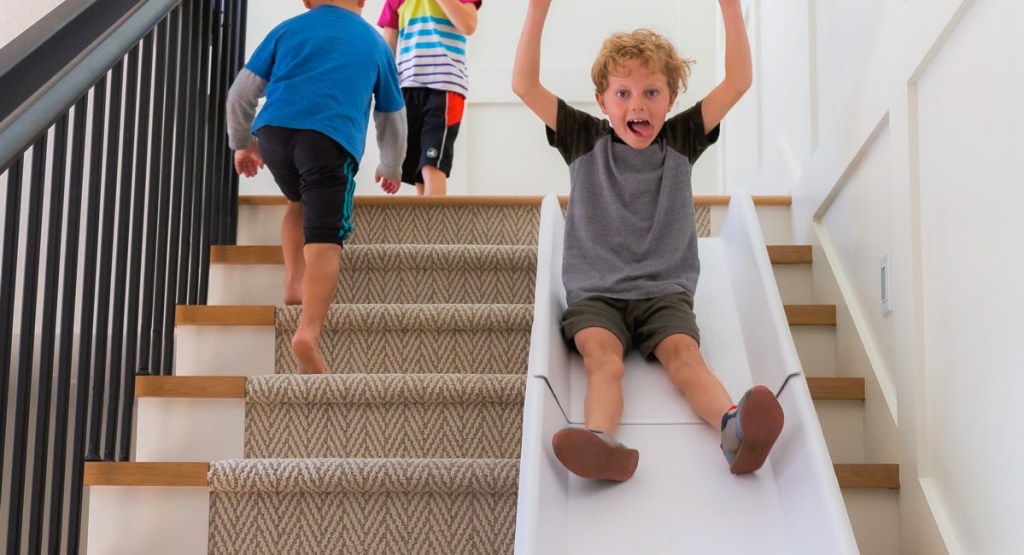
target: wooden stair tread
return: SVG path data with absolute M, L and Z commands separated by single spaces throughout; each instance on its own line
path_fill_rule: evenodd
M 840 487 L 846 489 L 900 489 L 899 464 L 864 464 L 833 464 Z
M 812 249 L 810 245 L 768 245 L 767 247 L 771 263 L 782 265 L 807 264 L 812 263 Z
M 354 206 L 410 206 L 421 205 L 444 206 L 540 206 L 544 196 L 496 196 L 474 195 L 434 197 L 422 197 L 407 195 L 397 196 L 364 195 L 354 197 Z M 241 195 L 238 200 L 239 206 L 282 206 L 287 203 L 283 195 Z M 791 206 L 792 201 L 791 197 L 782 195 L 761 195 L 752 197 L 755 206 Z M 695 195 L 694 204 L 700 206 L 727 206 L 731 198 L 727 195 Z M 568 196 L 558 196 L 560 204 L 567 205 Z
M 807 377 L 807 382 L 812 398 L 816 400 L 865 400 L 865 379 L 858 377 Z
M 209 462 L 85 462 L 83 480 L 85 486 L 208 486 Z M 899 477 L 899 468 L 897 464 L 834 464 L 837 479 L 841 488 L 848 489 L 896 489 L 900 488 Z
M 168 398 L 242 399 L 245 395 L 246 376 L 136 376 L 135 394 L 136 398 L 151 397 Z
M 175 320 L 175 326 L 225 326 L 229 325 L 244 326 L 274 326 L 276 306 L 271 305 L 255 305 L 251 306 L 231 305 L 180 305 L 176 307 Z
M 84 465 L 83 484 L 87 486 L 208 486 L 209 462 L 86 462 Z
M 789 325 L 794 326 L 806 326 L 819 325 L 832 326 L 836 325 L 836 305 L 785 305 L 784 307 Z
M 210 249 L 210 264 L 257 264 L 278 265 L 283 264 L 283 254 L 279 245 L 212 245 Z M 807 245 L 768 245 L 768 251 L 771 264 L 787 265 L 807 264 L 812 262 L 811 247 Z
M 210 245 L 210 264 L 256 264 L 283 265 L 283 253 L 280 245 Z

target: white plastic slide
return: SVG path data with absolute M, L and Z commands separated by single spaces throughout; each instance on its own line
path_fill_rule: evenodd
M 559 319 L 566 302 L 560 275 L 564 221 L 556 196 L 551 195 L 542 205 L 535 315 L 526 395 L 515 551 L 518 555 L 682 554 L 747 553 L 770 554 L 855 554 L 858 550 L 807 385 L 802 375 L 791 380 L 780 397 L 786 418 L 784 429 L 765 466 L 752 475 L 732 476 L 719 447 L 719 433 L 698 419 L 656 362 L 647 362 L 634 352 L 626 357 L 625 412 L 616 438 L 640 452 L 639 466 L 632 480 L 620 484 L 583 480 L 567 472 L 553 455 L 549 439 L 559 428 L 583 424 L 584 374 L 579 356 L 569 350 L 559 335 Z M 761 383 L 776 391 L 788 374 L 801 371 L 751 198 L 733 195 L 720 236 L 699 240 L 702 273 L 694 303 L 702 338 L 701 352 L 736 401 L 750 386 Z

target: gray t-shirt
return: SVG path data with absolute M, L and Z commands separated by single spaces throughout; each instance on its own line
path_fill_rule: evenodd
M 659 135 L 649 147 L 639 150 L 626 145 L 616 135 L 608 122 L 571 107 L 559 98 L 555 132 L 547 128 L 549 144 L 557 148 L 570 167 L 571 191 L 566 220 L 562 274 L 569 304 L 591 295 L 625 299 L 642 299 L 682 292 L 694 296 L 700 269 L 691 181 L 692 165 L 703 151 L 719 137 L 719 126 L 705 135 L 700 103 L 666 121 Z

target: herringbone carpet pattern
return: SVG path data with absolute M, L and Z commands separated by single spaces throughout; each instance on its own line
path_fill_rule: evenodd
M 211 467 L 210 554 L 500 554 L 513 552 L 523 397 L 533 310 L 538 206 L 362 206 L 355 213 L 358 237 L 375 244 L 355 244 L 345 251 L 336 299 L 324 326 L 321 348 L 331 375 L 297 376 L 289 345 L 302 308 L 277 307 L 276 375 L 247 379 L 245 460 L 219 462 Z
M 537 251 L 535 246 L 517 245 L 356 245 L 347 247 L 343 253 L 341 274 L 334 302 L 341 304 L 365 303 L 384 304 L 532 304 Z
M 488 554 L 511 553 L 514 539 L 518 459 L 267 459 L 223 461 L 211 464 L 209 476 L 211 492 L 209 554 L 237 554 L 268 555 L 293 554 Z
M 355 230 L 348 243 L 353 245 L 374 244 L 480 245 L 536 245 L 539 226 L 539 204 L 505 205 L 435 205 L 424 204 L 400 206 L 359 206 L 353 213 L 353 223 Z
M 404 373 L 419 374 L 452 373 L 494 374 L 525 373 L 532 322 L 532 305 L 367 305 L 336 305 L 331 308 L 322 333 L 322 352 L 325 363 L 331 373 Z M 298 370 L 290 352 L 290 339 L 296 329 L 301 311 L 300 307 L 279 307 L 277 311 L 276 354 L 276 372 L 290 374 Z
M 525 375 L 455 375 L 351 374 L 344 375 L 306 376 L 286 375 L 255 377 L 247 380 L 245 454 L 249 458 L 454 458 L 511 459 L 518 457 L 521 437 L 522 403 L 525 392 Z

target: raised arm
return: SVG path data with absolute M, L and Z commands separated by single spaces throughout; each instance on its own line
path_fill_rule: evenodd
M 718 0 L 722 11 L 726 36 L 725 47 L 725 78 L 702 100 L 702 114 L 706 133 L 714 129 L 751 86 L 752 82 L 752 66 L 750 48 L 742 13 L 741 0 Z
M 535 114 L 552 130 L 556 130 L 556 124 L 558 100 L 556 96 L 540 83 L 540 57 L 543 28 L 550 5 L 551 0 L 530 0 L 527 14 L 518 46 L 513 70 L 512 89 Z
M 477 25 L 477 4 L 474 2 L 468 2 L 464 3 L 459 0 L 437 0 L 437 2 L 458 30 L 467 36 L 471 35 L 475 32 Z

